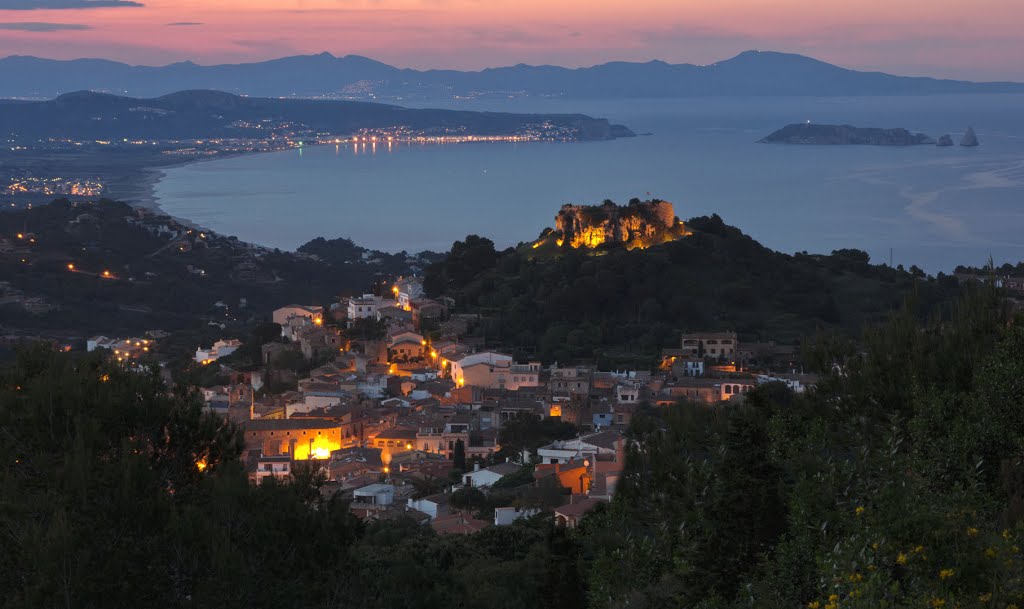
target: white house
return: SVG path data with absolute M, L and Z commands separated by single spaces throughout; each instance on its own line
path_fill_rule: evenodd
M 197 349 L 195 356 L 195 362 L 203 364 L 207 364 L 225 356 L 229 355 L 238 349 L 242 345 L 241 340 L 233 339 L 227 340 L 217 340 L 210 349 Z
M 500 507 L 495 509 L 495 513 L 494 522 L 495 526 L 506 526 L 510 525 L 515 521 L 524 518 L 528 518 L 536 515 L 540 513 L 539 508 L 528 508 L 518 509 L 514 507 Z
M 618 446 L 616 444 L 622 436 L 618 431 L 604 431 L 571 439 L 557 441 L 542 447 L 537 452 L 543 464 L 564 464 L 574 461 L 586 460 L 590 455 L 616 455 Z
M 358 319 L 372 318 L 376 318 L 378 309 L 384 306 L 384 302 L 382 298 L 371 294 L 365 294 L 359 297 L 353 297 L 348 300 L 347 316 L 350 323 Z
M 116 345 L 118 341 L 104 336 L 98 336 L 87 339 L 87 351 L 92 352 L 98 348 L 114 349 L 112 348 Z
M 395 487 L 388 484 L 372 484 L 353 491 L 353 504 L 389 505 L 393 504 Z
M 463 482 L 466 486 L 477 487 L 489 487 L 505 476 L 517 472 L 520 468 L 519 464 L 511 463 L 502 463 L 490 467 L 481 469 L 477 463 L 474 467 L 474 471 L 463 474 Z
M 264 456 L 259 458 L 256 462 L 256 469 L 253 475 L 251 473 L 252 478 L 257 484 L 261 484 L 265 479 L 271 477 L 279 479 L 285 479 L 289 477 L 291 472 L 291 457 L 287 455 L 281 456 Z
M 785 384 L 796 393 L 803 393 L 817 382 L 817 376 L 806 374 L 761 374 L 757 376 L 757 384 L 761 385 L 774 382 L 781 382 Z
M 431 520 L 448 513 L 448 503 L 447 496 L 443 494 L 436 494 L 416 500 L 411 498 L 407 500 L 408 507 L 427 514 Z
M 388 383 L 388 376 L 383 374 L 366 374 L 356 380 L 356 392 L 364 395 L 367 397 L 375 399 L 384 397 L 387 391 Z
M 631 404 L 635 404 L 639 402 L 641 391 L 641 387 L 640 383 L 630 382 L 632 383 L 623 383 L 616 386 L 616 398 L 618 403 L 626 405 Z

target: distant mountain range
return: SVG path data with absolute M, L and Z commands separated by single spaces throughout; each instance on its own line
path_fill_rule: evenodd
M 49 138 L 85 140 L 231 138 L 267 138 L 274 126 L 289 125 L 287 131 L 342 135 L 352 134 L 364 129 L 387 129 L 399 126 L 420 133 L 443 135 L 513 135 L 544 129 L 569 139 L 596 140 L 633 136 L 627 127 L 612 125 L 606 120 L 578 114 L 523 114 L 406 108 L 385 104 L 353 101 L 244 97 L 218 91 L 191 89 L 148 100 L 87 91 L 64 94 L 53 100 L 41 101 L 3 100 L 0 104 L 0 135 L 20 140 L 40 140 Z
M 274 97 L 325 97 L 365 100 L 433 100 L 463 97 L 549 96 L 571 98 L 685 97 L 714 96 L 806 96 L 917 95 L 961 93 L 1024 93 L 1024 83 L 998 82 L 980 83 L 849 70 L 801 55 L 774 52 L 746 51 L 732 58 L 708 65 L 613 62 L 587 68 L 518 65 L 474 71 L 400 69 L 362 56 L 335 57 L 330 54 L 288 57 L 259 63 L 202 66 L 188 61 L 160 67 L 136 66 L 100 59 L 54 60 L 15 55 L 0 60 L 0 97 L 49 99 L 70 91 L 87 90 L 142 97 L 155 97 L 186 89 L 215 89 L 243 95 Z

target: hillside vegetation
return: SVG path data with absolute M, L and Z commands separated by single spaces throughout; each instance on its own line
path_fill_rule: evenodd
M 594 358 L 610 360 L 625 355 L 651 359 L 663 346 L 676 346 L 681 331 L 734 330 L 746 337 L 791 342 L 824 329 L 838 329 L 854 335 L 867 323 L 881 321 L 913 292 L 921 308 L 953 298 L 959 288 L 953 277 L 926 278 L 916 268 L 912 273 L 870 263 L 867 253 L 845 249 L 826 255 L 778 253 L 767 248 L 715 216 L 690 219 L 685 225 L 693 234 L 662 245 L 632 251 L 613 245 L 589 251 L 551 244 L 536 250 L 529 246 L 497 253 L 488 239 L 472 236 L 455 244 L 447 260 L 429 267 L 425 286 L 431 294 L 452 296 L 461 312 L 478 312 L 488 318 L 482 326 L 488 341 L 504 344 L 523 354 L 539 356 L 546 361 Z
M 1021 538 L 1024 533 L 1024 330 L 1004 312 L 1000 294 L 986 290 L 969 293 L 956 307 L 936 309 L 925 324 L 908 310 L 866 333 L 858 346 L 846 341 L 822 342 L 812 351 L 824 378 L 815 392 L 796 396 L 779 384 L 753 390 L 744 404 L 644 408 L 633 418 L 625 471 L 613 502 L 589 515 L 575 531 L 555 528 L 551 513 L 468 536 L 442 537 L 410 521 L 360 522 L 341 501 L 321 497 L 318 476 L 299 468 L 290 482 L 250 486 L 239 460 L 243 444 L 235 427 L 204 411 L 194 393 L 166 391 L 157 374 L 136 375 L 99 359 L 37 350 L 23 353 L 0 379 L 0 605 L 11 608 L 60 606 L 466 608 L 524 609 L 631 608 L 739 609 L 750 607 L 832 609 L 1011 608 L 1024 603 Z

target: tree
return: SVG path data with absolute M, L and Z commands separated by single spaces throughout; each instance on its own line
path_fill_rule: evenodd
M 453 454 L 453 468 L 460 471 L 466 471 L 466 459 L 465 446 L 462 440 L 460 439 L 455 442 Z

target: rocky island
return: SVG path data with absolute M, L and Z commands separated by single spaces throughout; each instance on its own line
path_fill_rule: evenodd
M 909 146 L 937 143 L 930 136 L 920 133 L 914 133 L 902 128 L 860 128 L 848 125 L 829 125 L 809 123 L 789 124 L 758 141 L 761 143 L 768 143 L 810 145 L 860 145 L 883 146 Z
M 980 145 L 980 143 L 976 134 L 972 127 L 968 127 L 961 140 L 960 145 L 964 147 L 976 147 Z

